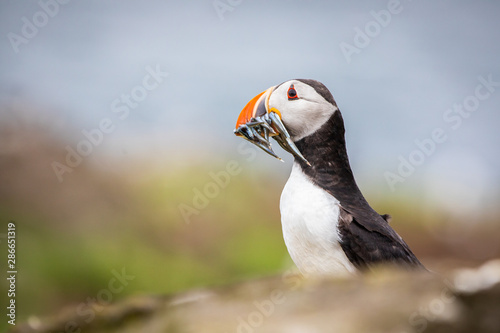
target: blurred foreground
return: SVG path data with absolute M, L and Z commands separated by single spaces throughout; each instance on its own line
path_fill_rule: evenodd
M 64 162 L 67 154 L 66 145 L 72 133 L 55 133 L 47 125 L 28 121 L 29 117 L 16 116 L 0 125 L 0 217 L 4 234 L 8 221 L 15 221 L 17 229 L 17 263 L 19 272 L 17 284 L 18 323 L 54 313 L 63 308 L 78 309 L 80 318 L 91 318 L 92 307 L 109 305 L 131 294 L 167 294 L 202 286 L 227 284 L 252 278 L 277 274 L 293 267 L 282 240 L 279 210 L 279 197 L 284 183 L 264 171 L 249 169 L 241 155 L 231 162 L 227 155 L 215 154 L 212 160 L 193 158 L 174 163 L 172 156 L 139 160 L 124 153 L 121 158 L 104 156 L 98 149 L 59 181 L 53 169 L 53 161 Z M 482 211 L 473 216 L 458 218 L 435 209 L 427 209 L 422 199 L 416 196 L 388 195 L 364 188 L 367 199 L 378 212 L 392 214 L 392 225 L 429 269 L 440 272 L 459 266 L 475 266 L 489 259 L 500 256 L 499 211 Z M 1 254 L 7 253 L 5 242 L 0 238 Z M 2 320 L 0 330 L 8 325 Z M 228 179 L 223 178 L 226 173 L 232 176 Z
M 322 280 L 304 279 L 289 271 L 275 277 L 255 280 L 224 287 L 199 289 L 170 296 L 143 296 L 131 297 L 114 305 L 92 308 L 96 315 L 86 318 L 78 315 L 73 311 L 65 311 L 44 321 L 32 320 L 30 324 L 18 327 L 12 333 L 48 333 L 66 331 L 102 333 L 121 332 L 159 332 L 235 332 L 239 333 L 262 332 L 416 332 L 497 333 L 500 326 L 500 259 L 486 263 L 479 268 L 447 272 L 446 276 L 420 272 L 405 272 L 381 267 L 377 270 L 359 278 Z

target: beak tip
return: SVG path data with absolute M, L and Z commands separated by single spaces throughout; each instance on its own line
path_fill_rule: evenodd
M 275 108 L 268 109 L 268 99 L 274 88 L 272 87 L 267 90 L 254 97 L 244 108 L 241 112 L 236 123 L 236 128 L 232 131 L 236 136 L 241 137 L 254 144 L 272 156 L 283 162 L 285 161 L 277 156 L 272 149 L 269 140 L 272 136 L 278 142 L 283 149 L 300 159 L 310 167 L 311 165 L 302 155 L 291 139 L 289 134 L 281 120 L 281 113 Z

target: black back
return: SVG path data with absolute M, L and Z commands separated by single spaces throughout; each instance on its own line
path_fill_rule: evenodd
M 341 245 L 349 260 L 359 268 L 365 268 L 375 263 L 384 262 L 394 263 L 409 266 L 416 266 L 423 267 L 422 265 L 399 235 L 390 227 L 386 219 L 373 210 L 360 191 L 356 183 L 349 163 L 344 135 L 345 131 L 343 119 L 338 109 L 331 117 L 319 130 L 295 143 L 298 148 L 311 165 L 310 167 L 300 159 L 294 159 L 301 167 L 304 173 L 317 185 L 332 195 L 340 202 L 341 210 L 338 226 L 341 238 Z M 328 93 L 323 90 L 323 85 L 317 81 L 307 80 L 301 80 L 315 88 L 327 100 L 336 105 L 328 89 L 324 88 Z

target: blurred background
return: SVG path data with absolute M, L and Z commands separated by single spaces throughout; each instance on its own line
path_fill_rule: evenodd
M 7 223 L 12 219 L 17 225 L 17 287 L 18 321 L 53 313 L 104 296 L 116 271 L 133 276 L 119 292 L 108 293 L 114 301 L 132 294 L 165 294 L 202 286 L 219 285 L 282 272 L 292 266 L 282 239 L 278 199 L 290 172 L 292 157 L 274 146 L 286 163 L 281 163 L 232 134 L 239 111 L 255 94 L 291 78 L 314 78 L 324 83 L 332 92 L 344 117 L 348 150 L 355 177 L 368 200 L 378 212 L 392 214 L 392 224 L 426 265 L 437 272 L 457 266 L 473 266 L 500 255 L 499 201 L 500 193 L 500 112 L 500 3 L 493 1 L 319 1 L 309 0 L 273 1 L 106 1 L 66 2 L 43 0 L 36 2 L 3 1 L 0 7 L 0 222 L 0 248 L 5 259 Z M 442 134 L 438 143 L 432 137 L 436 130 Z

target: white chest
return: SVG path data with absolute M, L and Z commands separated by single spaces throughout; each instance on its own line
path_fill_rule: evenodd
M 291 258 L 304 275 L 346 275 L 357 271 L 347 258 L 340 245 L 337 226 L 340 208 L 338 200 L 319 187 L 312 183 L 302 171 L 299 165 L 294 163 L 290 177 L 285 186 L 281 196 L 280 205 L 281 216 L 284 240 Z

